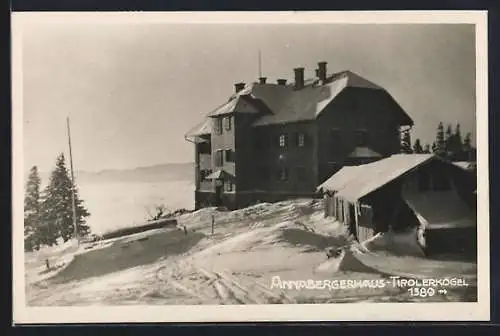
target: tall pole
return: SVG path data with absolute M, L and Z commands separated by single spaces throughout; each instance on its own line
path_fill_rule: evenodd
M 72 152 L 71 139 L 70 130 L 69 117 L 67 117 L 67 122 L 68 142 L 69 146 L 70 162 L 71 179 L 72 185 L 71 192 L 72 190 L 72 206 L 73 218 L 74 236 L 77 241 L 78 246 L 79 244 L 78 230 L 77 226 L 76 209 L 75 186 L 74 173 L 73 165 Z
M 261 55 L 261 51 L 259 48 L 258 57 L 258 66 L 259 78 L 263 77 L 262 76 L 262 72 Z

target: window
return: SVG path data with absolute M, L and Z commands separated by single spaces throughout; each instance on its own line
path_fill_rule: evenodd
M 279 181 L 284 181 L 282 182 L 288 181 L 289 174 L 288 173 L 288 169 L 286 168 L 280 168 L 278 171 L 278 176 L 277 176 Z
M 305 134 L 303 133 L 295 133 L 295 143 L 297 147 L 304 147 L 305 145 Z
M 222 119 L 219 117 L 218 117 L 214 119 L 214 129 L 215 133 L 219 135 L 222 134 Z
M 305 167 L 297 167 L 296 170 L 297 176 L 297 180 L 302 182 L 306 180 L 307 176 L 306 175 L 306 171 Z
M 230 192 L 234 191 L 234 185 L 232 181 L 226 181 L 225 184 L 225 190 L 226 192 Z
M 198 144 L 198 152 L 201 154 L 210 154 L 211 152 L 211 147 L 210 142 L 203 142 Z
M 234 162 L 235 160 L 234 155 L 234 151 L 230 149 L 229 150 L 225 150 L 225 161 L 228 162 Z
M 286 134 L 281 134 L 279 137 L 279 147 L 283 148 L 288 146 L 287 145 L 288 139 L 286 138 L 288 138 Z
M 217 167 L 223 166 L 223 151 L 221 150 L 217 150 L 215 153 L 215 163 Z
M 365 146 L 368 144 L 368 140 L 367 131 L 363 129 L 361 129 L 356 131 L 356 140 L 357 146 Z
M 225 122 L 225 129 L 228 131 L 230 131 L 232 127 L 232 116 L 228 116 L 224 118 Z

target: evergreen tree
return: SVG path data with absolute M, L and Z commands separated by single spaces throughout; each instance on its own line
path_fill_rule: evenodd
M 436 142 L 435 140 L 433 152 L 438 155 L 444 156 L 445 152 L 445 139 L 443 123 L 441 121 L 438 125 L 436 137 Z
M 424 153 L 429 154 L 431 153 L 431 148 L 429 144 L 426 144 L 424 148 Z
M 457 123 L 453 137 L 452 147 L 451 149 L 453 153 L 453 156 L 452 156 L 454 160 L 464 160 L 466 159 L 464 154 L 463 147 L 463 141 L 461 133 L 460 124 L 461 123 Z
M 411 140 L 410 132 L 409 131 L 405 131 L 402 136 L 401 149 L 401 153 L 410 154 L 412 153 Z
M 26 187 L 24 203 L 24 234 L 25 250 L 30 251 L 37 250 L 40 244 L 38 228 L 40 227 L 41 213 L 41 207 L 40 190 L 41 180 L 36 166 L 33 166 L 30 170 Z
M 435 141 L 434 143 L 433 141 L 431 149 L 432 153 L 437 153 L 438 151 L 437 145 Z
M 468 161 L 471 160 L 473 160 L 473 148 L 471 142 L 471 133 L 467 133 L 464 138 L 463 145 L 462 147 L 464 155 L 464 159 Z
M 462 149 L 463 143 L 463 139 L 462 139 L 460 123 L 457 123 L 455 130 L 455 135 L 454 133 L 457 148 L 460 149 Z
M 420 154 L 424 153 L 424 148 L 423 150 L 422 146 L 420 142 L 420 139 L 417 138 L 415 141 L 413 148 L 413 152 L 416 154 Z
M 72 182 L 66 167 L 64 154 L 60 154 L 57 159 L 56 166 L 50 177 L 49 185 L 45 188 L 43 205 L 45 226 L 44 239 L 44 243 L 50 246 L 57 243 L 57 238 L 61 237 L 65 242 L 74 237 L 73 212 L 73 200 L 72 191 L 74 190 L 75 197 L 77 229 L 79 236 L 87 236 L 90 232 L 90 227 L 85 224 L 85 218 L 91 215 L 84 206 L 78 195 L 78 191 L 76 187 Z
M 450 124 L 448 124 L 445 134 L 445 144 L 444 149 L 445 147 L 445 153 L 446 157 L 450 157 L 452 156 L 453 148 L 453 135 L 452 128 Z

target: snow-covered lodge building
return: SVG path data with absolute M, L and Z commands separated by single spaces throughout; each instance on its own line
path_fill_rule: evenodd
M 399 151 L 401 129 L 413 126 L 413 121 L 388 92 L 380 86 L 350 71 L 328 74 L 326 62 L 319 62 L 315 78 L 304 79 L 304 68 L 294 68 L 294 82 L 289 84 L 286 79 L 279 79 L 273 84 L 263 77 L 253 84 L 236 83 L 229 99 L 207 114 L 199 124 L 186 134 L 186 139 L 195 144 L 195 208 L 211 205 L 237 208 L 259 201 L 275 201 L 296 197 L 317 196 L 316 187 L 344 166 L 367 163 L 387 157 Z

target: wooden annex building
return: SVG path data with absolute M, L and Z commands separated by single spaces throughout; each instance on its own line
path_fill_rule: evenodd
M 476 253 L 476 175 L 469 171 L 431 154 L 397 154 L 372 163 L 356 166 L 346 166 L 318 187 L 318 191 L 323 193 L 325 200 L 325 216 L 334 218 L 345 224 L 357 241 L 365 241 L 380 232 L 400 232 L 419 227 L 423 229 L 425 240 L 425 249 L 428 254 L 455 251 Z

